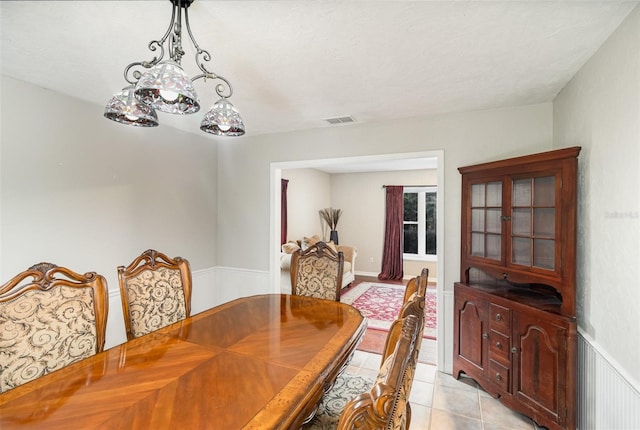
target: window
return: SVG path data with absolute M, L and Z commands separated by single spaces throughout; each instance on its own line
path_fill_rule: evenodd
M 404 192 L 404 256 L 411 258 L 423 258 L 436 255 L 436 217 L 437 213 L 436 206 L 437 187 L 405 187 Z

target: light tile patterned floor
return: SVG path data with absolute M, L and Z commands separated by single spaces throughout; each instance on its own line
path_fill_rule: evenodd
M 412 412 L 410 430 L 536 430 L 532 420 L 512 411 L 487 394 L 471 379 L 463 378 L 459 381 L 447 374 L 438 371 L 435 365 L 418 363 L 410 397 Z M 347 371 L 349 373 L 366 375 L 374 379 L 380 366 L 381 355 L 360 351 L 356 351 Z

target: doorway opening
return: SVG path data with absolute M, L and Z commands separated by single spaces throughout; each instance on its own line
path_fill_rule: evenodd
M 444 264 L 442 256 L 444 255 L 444 150 L 377 155 L 280 162 L 271 162 L 270 173 L 270 289 L 273 293 L 281 293 L 281 272 L 280 267 L 281 245 L 281 182 L 283 170 L 300 169 L 316 169 L 330 174 L 368 172 L 394 172 L 404 170 L 419 170 L 428 169 L 437 171 L 437 250 L 436 275 L 437 301 L 437 347 L 438 366 L 442 367 L 445 361 L 443 354 L 444 322 L 440 320 L 444 310 L 443 306 Z M 357 266 L 354 274 L 359 275 Z

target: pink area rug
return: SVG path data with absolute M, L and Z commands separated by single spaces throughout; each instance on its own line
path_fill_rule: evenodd
M 397 317 L 401 308 L 405 289 L 405 285 L 398 285 L 368 282 L 363 282 L 341 295 L 341 302 L 350 304 L 360 311 L 368 319 L 368 328 L 388 331 L 391 324 Z M 437 295 L 435 289 L 427 289 L 425 300 L 425 322 L 424 337 L 430 339 L 436 339 L 437 307 Z

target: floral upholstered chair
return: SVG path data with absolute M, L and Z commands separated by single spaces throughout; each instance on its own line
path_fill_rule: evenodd
M 66 268 L 42 262 L 17 275 L 0 288 L 0 392 L 6 391 L 102 351 L 104 347 L 108 311 L 107 284 L 104 277 L 93 272 L 78 274 Z
M 332 249 L 330 245 L 324 242 L 318 242 L 303 251 L 300 249 L 292 254 L 291 265 L 291 276 L 292 294 L 339 301 L 342 284 L 344 264 L 344 256 L 342 252 L 337 252 Z
M 159 252 L 151 249 L 144 252 L 127 267 L 118 266 L 118 276 L 126 330 L 128 340 L 139 337 L 186 318 L 190 316 L 192 283 L 190 267 L 188 261 L 180 257 L 170 258 Z
M 411 315 L 393 322 L 389 334 L 396 340 L 391 351 L 385 351 L 387 354 L 376 379 L 366 384 L 366 378 L 358 375 L 340 375 L 334 386 L 324 396 L 312 421 L 303 429 L 308 430 L 360 429 L 375 430 L 405 430 L 409 428 L 411 413 L 408 400 L 413 382 L 417 360 L 417 341 L 422 334 L 418 317 Z

